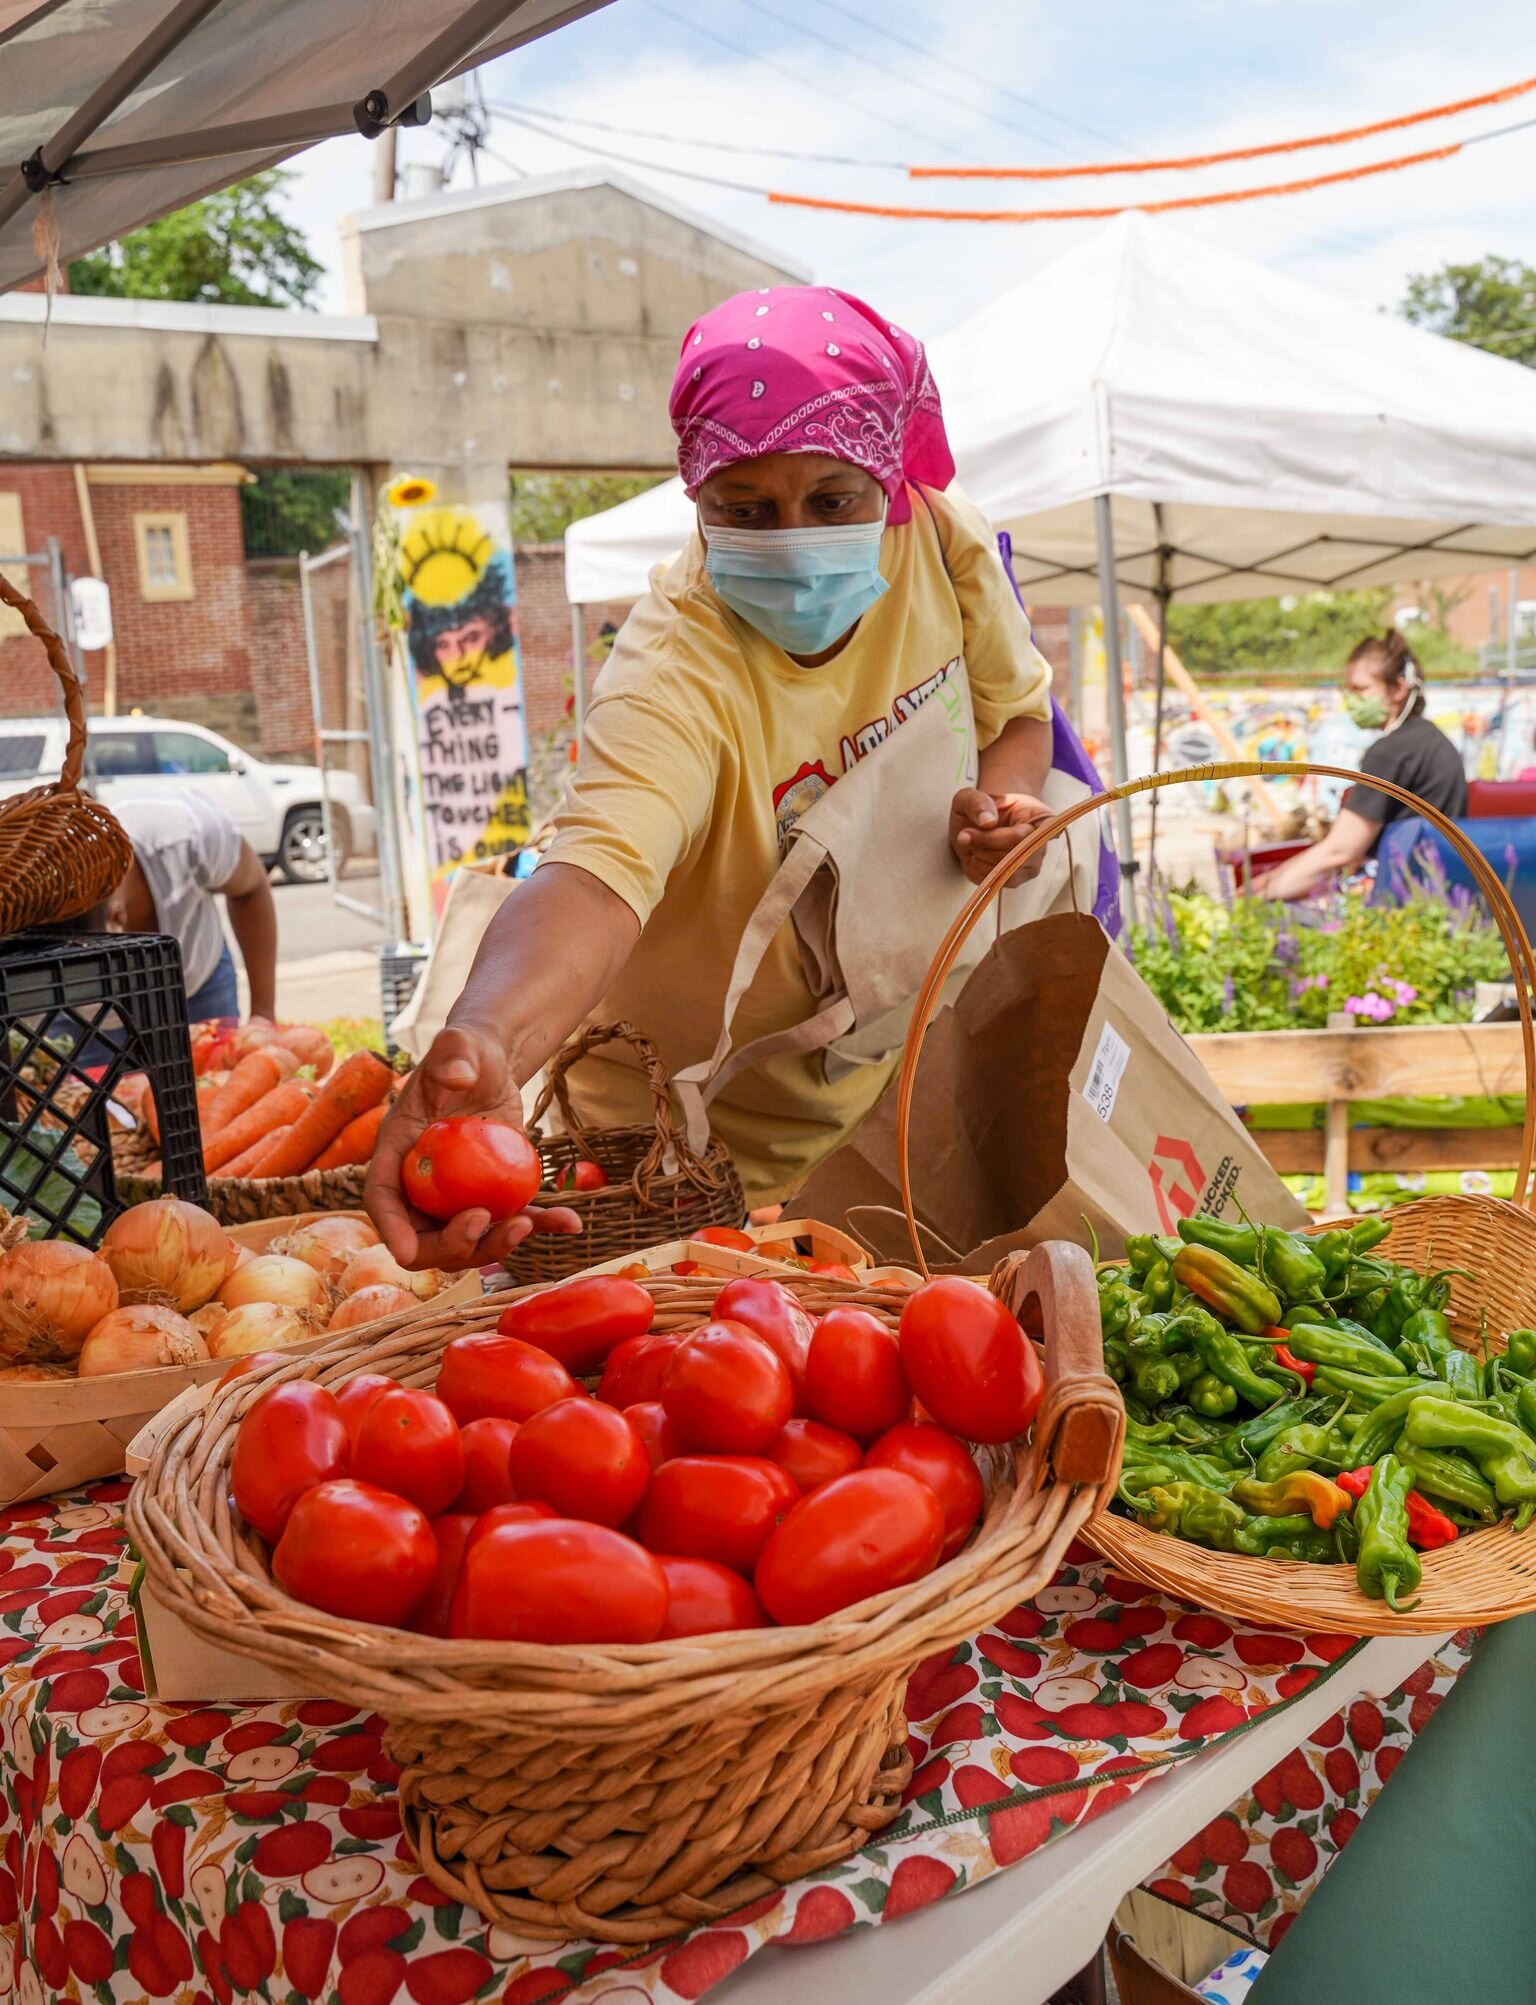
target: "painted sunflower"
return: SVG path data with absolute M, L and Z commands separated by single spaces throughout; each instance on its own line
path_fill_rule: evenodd
M 437 493 L 436 484 L 431 480 L 421 476 L 401 475 L 391 482 L 386 491 L 389 504 L 396 509 L 412 508 L 424 505 L 434 500 Z

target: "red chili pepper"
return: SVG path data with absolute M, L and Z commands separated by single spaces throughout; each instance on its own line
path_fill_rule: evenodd
M 1357 1500 L 1363 1497 L 1368 1487 L 1374 1465 L 1366 1465 L 1355 1470 L 1339 1474 L 1333 1480 L 1353 1498 Z
M 1410 1490 L 1406 1500 L 1406 1509 L 1409 1539 L 1411 1544 L 1423 1550 L 1432 1550 L 1453 1542 L 1458 1536 L 1458 1528 L 1450 1519 L 1417 1492 Z
M 1276 1362 L 1285 1369 L 1298 1375 L 1309 1388 L 1317 1368 L 1315 1364 L 1297 1358 L 1291 1351 L 1288 1344 L 1289 1331 L 1278 1326 L 1269 1326 L 1262 1334 L 1267 1338 L 1276 1340 L 1274 1354 Z

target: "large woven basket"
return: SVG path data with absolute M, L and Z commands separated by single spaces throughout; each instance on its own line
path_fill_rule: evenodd
M 534 1234 L 522 1241 L 505 1262 L 510 1276 L 519 1283 L 549 1282 L 665 1241 L 686 1239 L 707 1225 L 739 1227 L 745 1218 L 745 1199 L 732 1159 L 722 1143 L 712 1138 L 701 1156 L 691 1149 L 673 1108 L 671 1081 L 652 1042 L 629 1023 L 592 1026 L 569 1041 L 549 1064 L 547 1081 L 533 1111 L 534 1130 L 558 1107 L 560 1130 L 537 1136 L 547 1189 L 540 1201 L 572 1207 L 584 1221 L 582 1234 Z M 594 1050 L 611 1043 L 627 1043 L 636 1052 L 649 1084 L 653 1113 L 651 1126 L 592 1128 L 582 1123 L 572 1107 L 568 1076 L 572 1067 Z M 606 1188 L 591 1192 L 562 1192 L 550 1199 L 562 1173 L 583 1158 L 597 1163 L 611 1179 Z
M 62 688 L 69 730 L 66 752 L 60 777 L 0 803 L 0 936 L 81 917 L 107 897 L 127 872 L 134 856 L 128 837 L 112 813 L 79 790 L 87 739 L 84 693 L 61 641 L 31 601 L 0 575 L 0 602 L 18 611 L 31 634 L 40 641 Z
M 1270 1561 L 1208 1551 L 1105 1511 L 1084 1536 L 1124 1573 L 1206 1608 L 1281 1629 L 1352 1634 L 1434 1634 L 1536 1611 L 1536 1530 L 1517 1535 L 1507 1521 L 1423 1556 L 1423 1586 L 1417 1607 L 1405 1615 L 1359 1593 L 1353 1567 Z M 1536 1325 L 1536 1223 L 1529 1209 L 1532 1160 L 1536 1145 L 1536 1045 L 1530 999 L 1536 984 L 1536 957 L 1502 882 L 1454 823 L 1404 788 L 1374 778 L 1370 784 L 1421 814 L 1458 850 L 1490 905 L 1514 970 L 1526 1079 L 1525 1122 L 1516 1189 L 1520 1204 L 1478 1196 L 1424 1198 L 1395 1210 L 1387 1250 L 1394 1259 L 1420 1267 L 1466 1267 L 1474 1279 L 1455 1278 L 1448 1312 L 1459 1344 L 1480 1354 L 1484 1322 L 1490 1349 L 1503 1350 L 1509 1329 Z M 1208 766 L 1151 776 L 1094 797 L 1044 822 L 989 874 L 954 921 L 930 969 L 912 1020 L 898 1086 L 897 1139 L 903 1201 L 918 1265 L 927 1272 L 913 1206 L 908 1151 L 912 1090 L 923 1037 L 935 1011 L 949 970 L 969 930 L 1017 868 L 1075 821 L 1107 805 L 1164 785 L 1280 774 L 1359 779 L 1357 772 L 1298 762 L 1261 761 Z
M 128 1529 L 156 1598 L 205 1639 L 303 1677 L 307 1687 L 383 1713 L 389 1755 L 400 1764 L 404 1828 L 433 1884 L 520 1935 L 644 1942 L 682 1931 L 856 1850 L 896 1815 L 910 1771 L 903 1703 L 907 1679 L 923 1657 L 949 1648 L 1038 1591 L 1117 1480 L 1124 1411 L 1101 1367 L 1092 1266 L 1079 1248 L 1045 1247 L 1003 1263 L 993 1284 L 1045 1338 L 1047 1388 L 1030 1445 L 979 1454 L 990 1497 L 982 1527 L 959 1555 L 917 1583 L 876 1597 L 816 1625 L 712 1635 L 639 1647 L 559 1647 L 438 1641 L 331 1619 L 285 1597 L 272 1582 L 265 1551 L 232 1512 L 226 1471 L 240 1414 L 277 1377 L 307 1376 L 331 1385 L 364 1370 L 385 1370 L 409 1384 L 431 1384 L 447 1340 L 492 1325 L 513 1294 L 502 1293 L 447 1319 L 419 1313 L 364 1346 L 340 1340 L 305 1359 L 241 1379 L 163 1436 L 128 1505 Z M 719 1280 L 652 1279 L 657 1329 L 690 1328 L 708 1315 Z M 811 1312 L 852 1302 L 893 1323 L 899 1308 L 888 1291 L 799 1277 L 786 1283 Z

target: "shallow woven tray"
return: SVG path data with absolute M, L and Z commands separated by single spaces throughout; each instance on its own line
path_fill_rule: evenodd
M 442 1320 L 421 1313 L 361 1346 L 341 1338 L 305 1359 L 242 1378 L 163 1436 L 128 1505 L 128 1529 L 156 1598 L 204 1639 L 302 1677 L 306 1687 L 381 1712 L 389 1755 L 400 1764 L 404 1829 L 433 1884 L 520 1935 L 647 1942 L 684 1930 L 856 1850 L 896 1815 L 910 1770 L 902 1699 L 911 1670 L 1037 1592 L 1117 1480 L 1124 1410 L 1100 1366 L 1092 1265 L 1076 1247 L 1046 1247 L 1004 1263 L 994 1282 L 1031 1325 L 1045 1328 L 1047 1387 L 1031 1448 L 979 1452 L 990 1499 L 983 1525 L 963 1552 L 924 1579 L 804 1628 L 776 1628 L 629 1647 L 568 1647 L 440 1641 L 331 1619 L 284 1597 L 271 1580 L 264 1548 L 247 1534 L 228 1498 L 227 1466 L 240 1414 L 275 1379 L 305 1376 L 331 1385 L 363 1370 L 386 1370 L 410 1384 L 431 1384 L 444 1343 L 467 1330 L 490 1328 L 516 1290 Z M 650 1280 L 658 1329 L 690 1328 L 708 1315 L 719 1277 Z M 855 1302 L 892 1323 L 900 1307 L 888 1292 L 798 1276 L 786 1283 L 810 1311 Z
M 523 1240 L 504 1262 L 514 1282 L 548 1282 L 667 1241 L 689 1238 L 707 1225 L 742 1226 L 747 1208 L 732 1158 L 719 1139 L 711 1139 L 701 1155 L 693 1152 L 673 1109 L 671 1081 L 652 1042 L 630 1024 L 592 1025 L 567 1043 L 550 1063 L 547 1082 L 535 1106 L 532 1123 L 535 1131 L 557 1105 L 562 1131 L 537 1135 L 547 1186 L 537 1202 L 572 1207 L 584 1221 L 581 1235 L 535 1234 Z M 593 1050 L 612 1042 L 628 1043 L 637 1053 L 652 1095 L 652 1126 L 588 1128 L 573 1111 L 568 1082 L 570 1069 Z M 611 1178 L 607 1187 L 594 1192 L 554 1192 L 560 1174 L 582 1158 L 596 1162 Z
M 1088 1527 L 1084 1537 L 1126 1574 L 1205 1608 L 1279 1629 L 1351 1634 L 1436 1634 L 1536 1611 L 1536 1527 L 1517 1535 L 1508 1523 L 1459 1537 L 1452 1545 L 1423 1555 L 1423 1588 L 1416 1608 L 1398 1613 L 1357 1590 L 1354 1569 L 1211 1552 L 1107 1511 Z M 1462 1348 L 1477 1349 L 1485 1315 L 1491 1348 L 1502 1349 L 1509 1329 L 1536 1324 L 1536 1222 L 1523 1206 L 1476 1195 L 1422 1199 L 1393 1211 L 1389 1249 L 1405 1265 L 1470 1268 L 1475 1280 L 1455 1279 L 1448 1312 Z M 964 939 L 1016 870 L 1074 822 L 1110 804 L 1169 784 L 1274 775 L 1360 779 L 1357 772 L 1299 762 L 1256 761 L 1208 766 L 1151 776 L 1102 793 L 1043 822 L 981 883 L 957 916 L 935 956 L 914 1012 L 898 1082 L 897 1145 L 903 1203 L 918 1263 L 927 1272 L 913 1205 L 908 1149 L 912 1092 L 923 1037 Z M 1525 1070 L 1525 1123 L 1515 1189 L 1528 1202 L 1536 1136 L 1536 1034 L 1529 997 L 1536 988 L 1536 957 L 1505 887 L 1462 831 L 1439 811 L 1395 783 L 1372 780 L 1379 790 L 1423 815 L 1457 850 L 1486 898 L 1515 972 Z
M 311 1171 L 295 1177 L 277 1179 L 209 1178 L 205 1208 L 226 1228 L 305 1213 L 353 1210 L 361 1207 L 368 1166 L 354 1165 L 327 1171 Z M 116 1178 L 118 1193 L 127 1205 L 163 1195 L 161 1179 L 121 1173 Z

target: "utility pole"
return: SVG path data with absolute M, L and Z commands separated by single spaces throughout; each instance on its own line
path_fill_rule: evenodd
M 374 203 L 378 205 L 392 202 L 395 198 L 398 128 L 390 124 L 375 142 L 374 175 Z

